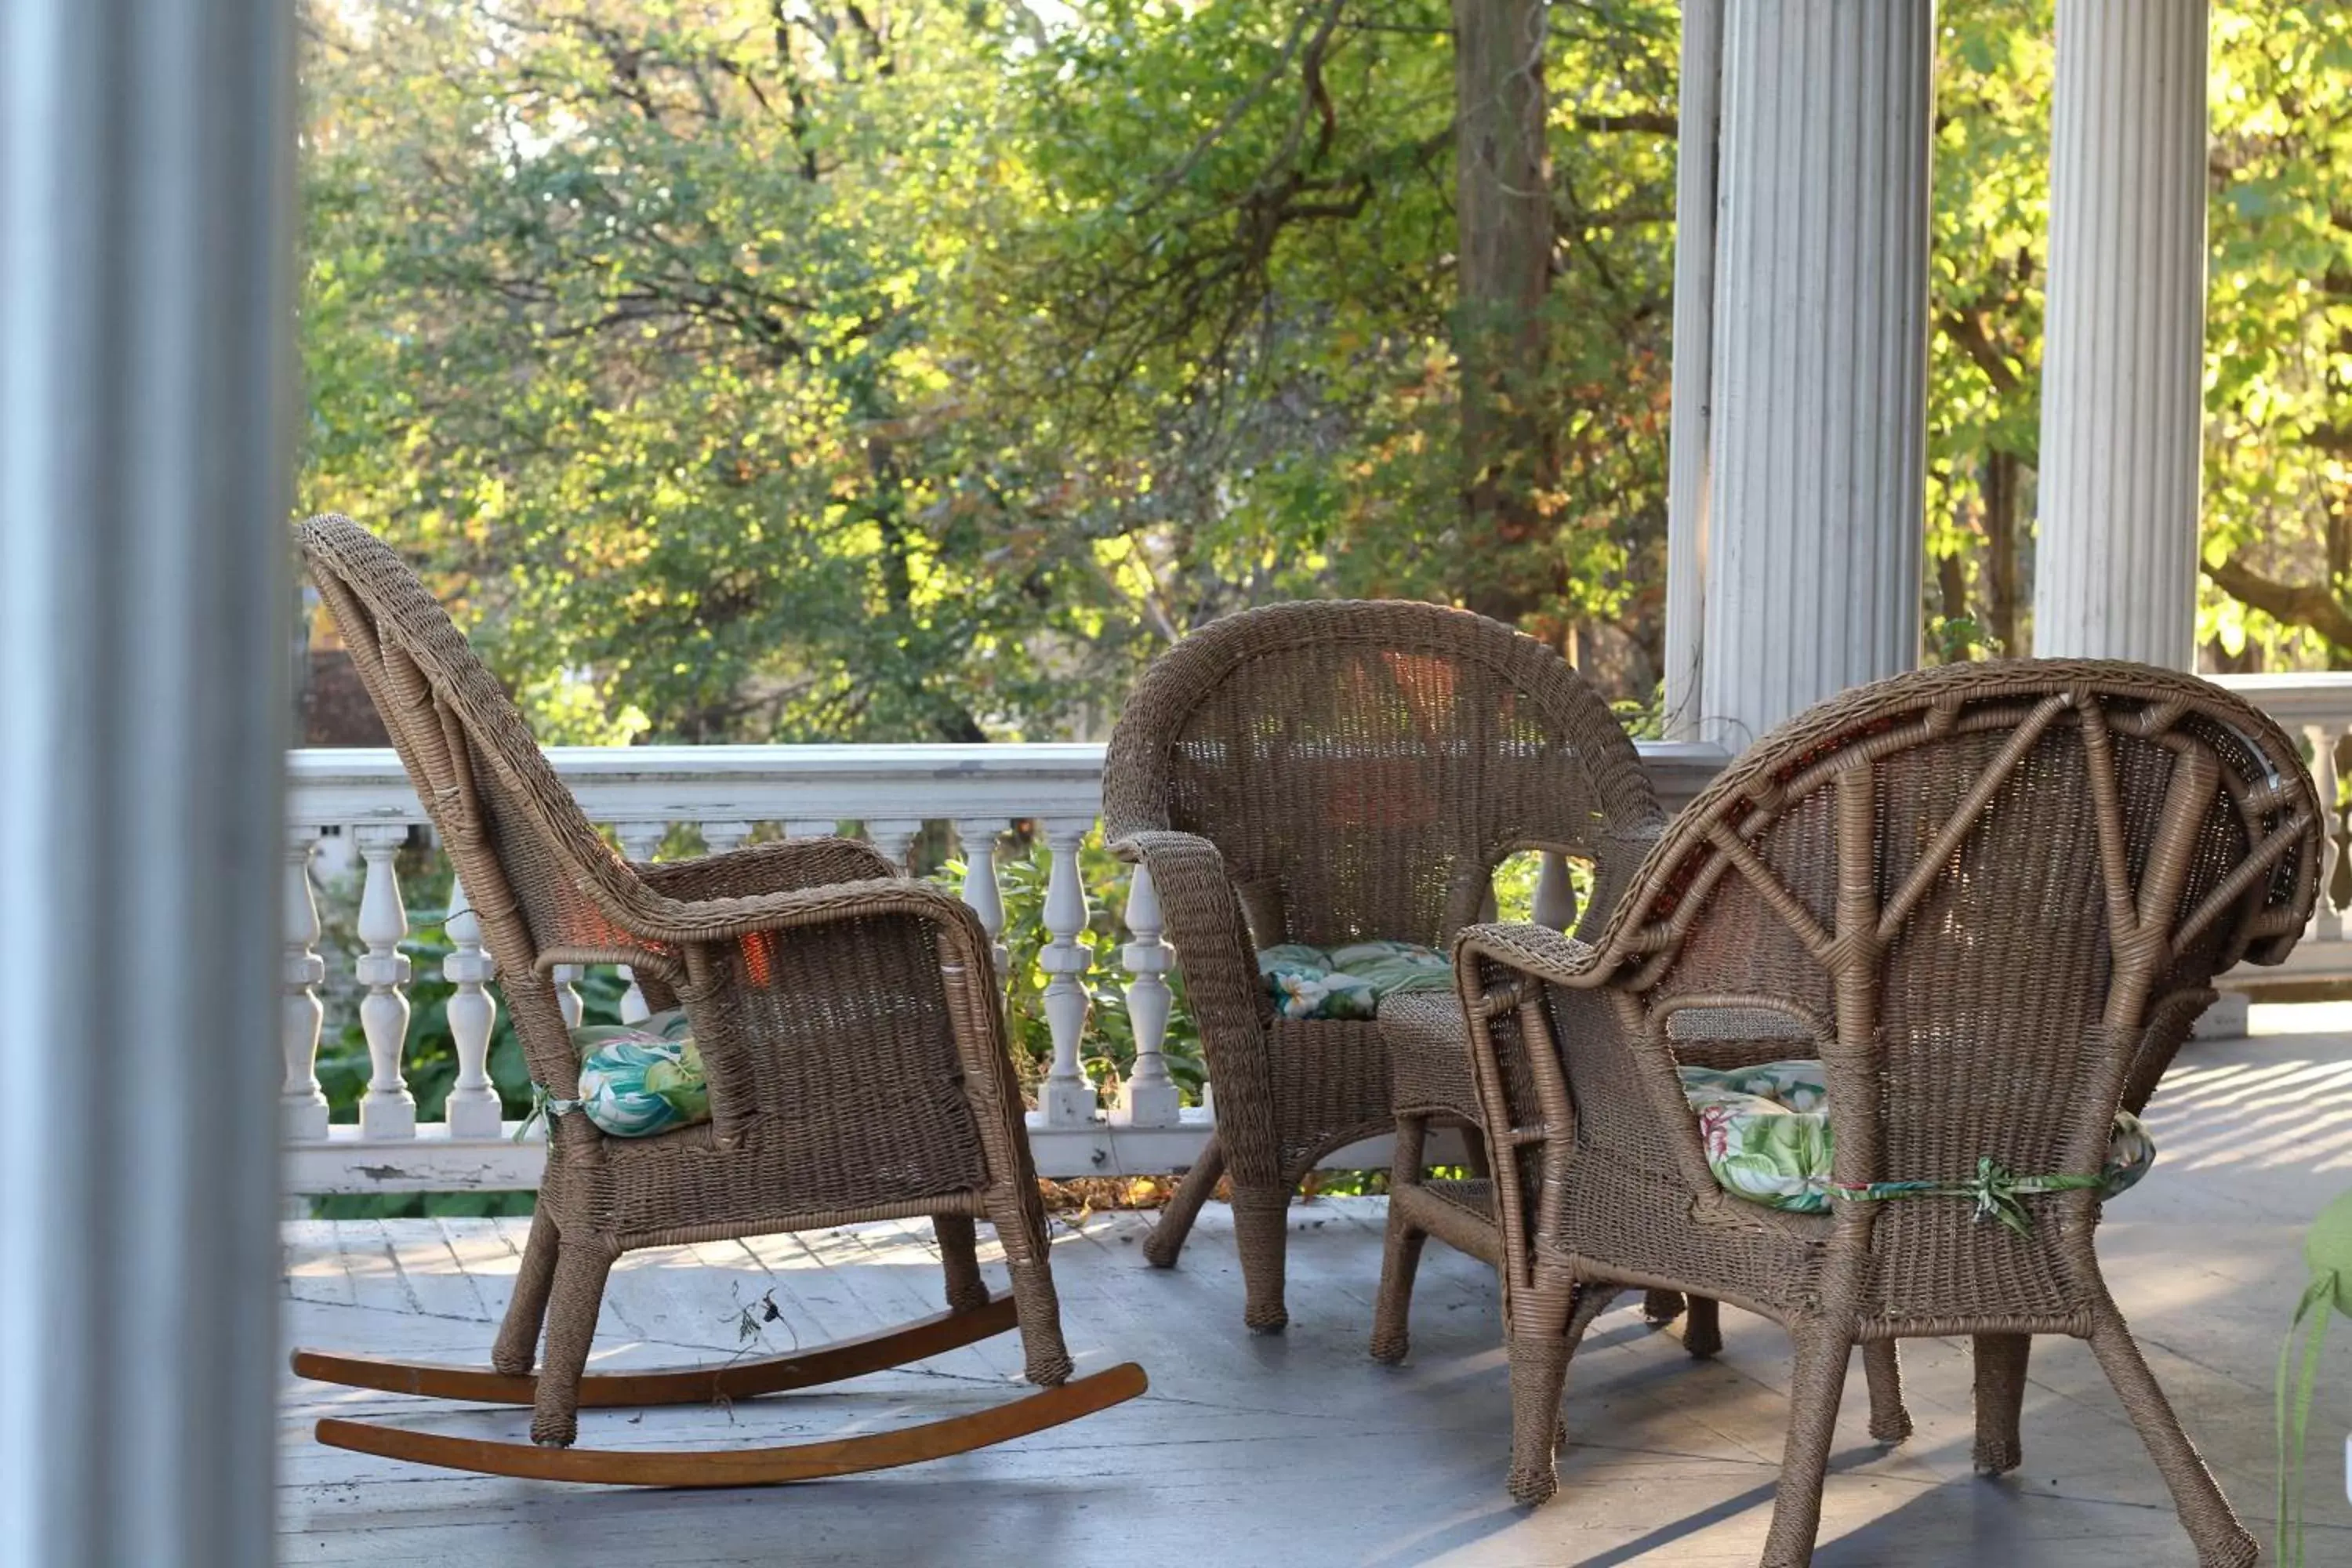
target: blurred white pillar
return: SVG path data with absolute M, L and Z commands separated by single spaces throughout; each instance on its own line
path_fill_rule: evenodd
M 1706 570 L 1717 231 L 1717 163 L 1725 0 L 1686 0 L 1683 6 L 1679 84 L 1664 685 L 1664 739 L 1698 741 L 1703 703 L 1702 642 Z
M 2043 366 L 2033 646 L 2036 655 L 2124 658 L 2185 669 L 2193 668 L 2200 462 L 2207 153 L 2208 0 L 2058 0 L 2052 148 L 2050 256 Z
M 286 696 L 291 8 L 284 0 L 7 0 L 0 7 L 0 948 L 7 954 L 12 1026 L 0 1035 L 0 1563 L 244 1568 L 269 1563 L 277 1346 L 278 958 L 285 855 L 279 810 Z
M 1738 0 L 1727 8 L 1724 40 L 1700 736 L 1738 752 L 1780 721 L 1847 687 L 1909 668 L 1916 662 L 1924 524 L 1925 390 L 1933 0 Z

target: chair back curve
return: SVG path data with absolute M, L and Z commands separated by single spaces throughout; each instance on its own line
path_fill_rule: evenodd
M 1495 866 L 1517 849 L 1547 848 L 1593 860 L 1601 874 L 1587 914 L 1606 915 L 1625 873 L 1657 832 L 1662 816 L 1634 749 L 1610 710 L 1563 658 L 1544 644 L 1470 612 L 1407 601 L 1316 601 L 1268 605 L 1219 619 L 1187 637 L 1154 663 L 1128 699 L 1108 748 L 1105 773 L 1106 837 L 1172 827 L 1208 838 L 1221 851 L 1261 947 L 1292 940 L 1325 946 L 1375 937 L 1444 946 L 1460 926 L 1480 918 Z
M 1812 1040 L 1762 1047 L 1827 1059 L 1840 1183 L 1966 1179 L 1982 1156 L 2025 1173 L 2096 1173 L 2117 1107 L 2138 1109 L 2211 994 L 2210 981 L 2242 959 L 2277 963 L 2304 931 L 2315 897 L 2321 828 L 2314 786 L 2293 744 L 2274 722 L 2228 690 L 2180 673 L 2104 660 L 2020 660 L 1944 667 L 1865 686 L 1805 713 L 1762 740 L 1679 816 L 1643 868 L 1608 936 L 1618 989 L 1654 1044 L 1684 1037 L 1676 1015 L 1762 1006 Z
M 639 945 L 610 919 L 642 893 L 635 874 L 596 832 L 543 755 L 520 712 L 426 587 L 392 549 L 349 518 L 321 514 L 299 524 L 296 535 L 310 570 L 419 796 L 443 839 L 496 960 L 513 1020 L 535 1076 L 551 1083 L 570 1078 L 570 1040 L 551 980 L 534 968 L 542 950 Z

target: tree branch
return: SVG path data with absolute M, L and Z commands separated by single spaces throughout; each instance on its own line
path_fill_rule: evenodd
M 2309 629 L 2337 647 L 2352 648 L 2352 614 L 2329 587 L 2283 583 L 2257 573 L 2233 556 L 2217 564 L 2204 565 L 2204 574 L 2227 594 L 2285 624 Z
M 2021 382 L 2007 355 L 1992 342 L 1980 311 L 1973 309 L 1947 312 L 1940 323 L 1947 336 L 1958 344 L 1987 376 L 1996 392 L 2005 395 L 2016 391 Z

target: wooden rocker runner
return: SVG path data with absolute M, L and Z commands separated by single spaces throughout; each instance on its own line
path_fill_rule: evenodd
M 1144 1372 L 1129 1363 L 1071 1382 L 1038 1192 L 1007 1047 L 987 934 L 968 908 L 852 840 L 789 840 L 686 862 L 631 866 L 605 844 L 549 765 L 513 706 L 431 595 L 391 551 L 346 518 L 317 517 L 298 531 L 313 577 L 457 869 L 498 963 L 515 1032 L 549 1109 L 547 1166 L 517 1285 L 487 1370 L 300 1350 L 293 1370 L 320 1381 L 437 1398 L 531 1406 L 530 1444 L 468 1438 L 359 1421 L 321 1420 L 317 1436 L 329 1445 L 481 1473 L 612 1484 L 738 1487 L 817 1479 L 961 1453 L 1068 1422 L 1144 1393 Z M 803 1352 L 693 1369 L 586 1373 L 585 1366 L 611 1263 L 624 1251 L 929 1215 L 946 1276 L 947 1312 L 895 1329 Z M 579 1408 L 722 1403 L 835 1382 L 931 1356 L 1017 1327 L 1034 1394 L 999 1406 L 898 1430 L 777 1447 L 657 1452 L 574 1449 Z M 582 1057 L 557 1001 L 553 968 L 589 963 L 627 963 L 650 1008 L 642 1053 L 671 1068 L 667 1090 L 583 1100 Z M 976 1220 L 993 1225 L 1012 1279 L 1010 1293 L 991 1295 L 978 1267 Z M 654 1108 L 641 1136 L 617 1136 L 599 1123 L 617 1105 Z M 703 1087 L 676 1087 L 698 1056 Z

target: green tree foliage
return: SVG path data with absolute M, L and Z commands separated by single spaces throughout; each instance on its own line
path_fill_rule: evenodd
M 2210 163 L 2204 563 L 2210 584 L 2200 627 L 2224 656 L 2285 651 L 2340 668 L 2352 662 L 2352 10 L 2324 0 L 2216 8 L 2212 94 L 2215 133 Z
M 305 349 L 311 408 L 301 502 L 346 510 L 389 532 L 423 564 L 551 740 L 1006 739 L 1098 731 L 1142 661 L 1202 619 L 1269 598 L 1396 594 L 1481 605 L 1579 654 L 1623 698 L 1652 691 L 1661 636 L 1678 7 L 1669 0 L 1525 0 L 1532 48 L 1458 55 L 1448 0 L 315 0 L 309 16 Z M 2214 6 L 2205 634 L 2223 659 L 2315 662 L 2352 654 L 2352 13 L 2328 0 Z M 1937 68 L 1927 605 L 1931 656 L 2029 650 L 2053 0 L 1945 0 Z M 1538 75 L 1548 234 L 1465 192 L 1456 142 L 1519 113 L 1508 93 Z M 1534 242 L 1542 298 L 1493 348 L 1491 313 L 1528 273 Z
M 551 738 L 1013 738 L 1096 726 L 1143 659 L 1192 625 L 1245 603 L 1324 592 L 1455 595 L 1462 561 L 1451 162 L 1455 85 L 1445 9 L 1431 3 L 1171 5 L 824 5 L 727 0 L 520 4 L 358 0 L 312 14 L 306 347 L 313 409 L 303 504 L 342 507 L 387 530 L 425 563 Z M 1661 550 L 1674 40 L 1667 3 L 1589 5 L 1546 37 L 1557 243 L 1542 383 L 1516 388 L 1558 452 L 1508 569 L 1526 624 L 1558 639 L 1574 619 L 1611 620 L 1655 583 Z M 1635 652 L 1657 640 L 1655 610 L 1631 616 Z

